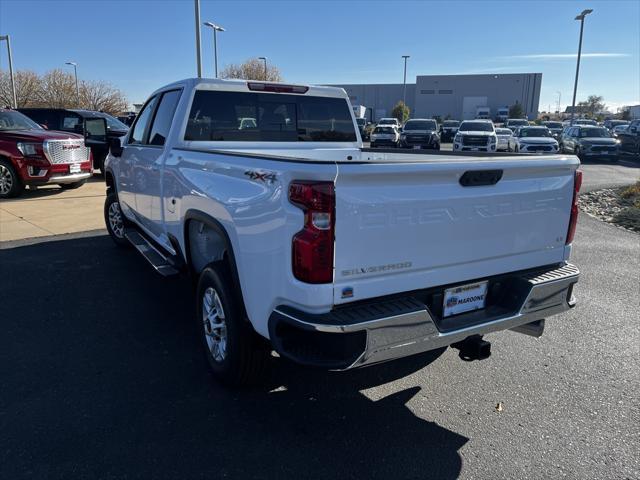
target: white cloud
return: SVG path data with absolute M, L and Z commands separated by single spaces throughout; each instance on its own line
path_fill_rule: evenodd
M 577 57 L 577 53 L 564 53 L 560 54 L 534 54 L 516 55 L 501 57 L 497 58 L 504 60 L 520 59 L 539 60 L 555 60 L 574 59 Z M 583 53 L 580 58 L 615 58 L 630 57 L 630 54 L 622 53 Z

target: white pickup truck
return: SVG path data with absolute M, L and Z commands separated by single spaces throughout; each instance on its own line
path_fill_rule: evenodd
M 469 358 L 482 358 L 490 353 L 483 334 L 509 329 L 539 337 L 546 319 L 575 305 L 573 289 L 580 272 L 568 262 L 577 218 L 577 199 L 581 177 L 577 157 L 564 155 L 536 156 L 488 153 L 422 152 L 364 149 L 347 96 L 342 89 L 241 81 L 189 79 L 165 86 L 151 95 L 126 136 L 112 141 L 106 165 L 107 196 L 104 215 L 109 233 L 117 245 L 134 245 L 162 276 L 187 271 L 197 279 L 196 314 L 209 365 L 218 379 L 231 385 L 247 381 L 268 363 L 271 351 L 302 364 L 341 370 L 377 363 L 455 344 Z

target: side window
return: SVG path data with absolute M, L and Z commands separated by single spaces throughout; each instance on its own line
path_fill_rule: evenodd
M 78 125 L 81 124 L 81 120 L 79 116 L 72 114 L 65 114 L 62 116 L 62 120 L 60 128 L 67 131 L 75 131 Z
M 154 110 L 158 97 L 156 96 L 147 102 L 138 116 L 134 126 L 133 127 L 128 143 L 131 144 L 144 144 L 144 136 L 151 119 L 151 116 Z
M 150 132 L 148 144 L 161 146 L 164 145 L 170 129 L 177 104 L 180 98 L 181 93 L 179 90 L 167 91 L 163 94 L 156 112 Z

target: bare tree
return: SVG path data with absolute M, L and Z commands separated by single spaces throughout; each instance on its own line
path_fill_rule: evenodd
M 220 74 L 221 78 L 230 79 L 240 79 L 279 82 L 283 82 L 283 79 L 279 70 L 275 65 L 267 65 L 266 78 L 265 77 L 265 69 L 263 61 L 257 58 L 251 58 L 240 64 L 231 64 L 226 66 Z
M 578 105 L 585 112 L 586 116 L 591 117 L 595 117 L 599 113 L 603 111 L 606 107 L 603 101 L 603 97 L 596 95 L 589 95 L 586 101 L 579 102 Z
M 80 86 L 80 103 L 84 109 L 102 111 L 112 114 L 116 114 L 127 109 L 128 103 L 123 93 L 109 84 L 104 82 L 87 82 L 83 81 Z
M 80 106 L 76 98 L 76 92 L 74 76 L 59 69 L 54 69 L 44 74 L 41 79 L 41 86 L 38 100 L 39 106 L 54 108 L 69 108 L 73 107 L 77 108 Z
M 77 95 L 74 75 L 56 68 L 40 77 L 33 71 L 16 71 L 15 78 L 18 107 L 76 108 L 104 111 L 108 113 L 114 114 L 127 110 L 128 102 L 123 92 L 107 83 L 99 81 L 82 81 L 79 87 L 79 100 Z M 12 105 L 12 97 L 10 80 L 8 72 L 0 70 L 0 106 Z
M 31 71 L 18 71 L 15 75 L 16 94 L 18 107 L 27 107 L 36 105 L 39 97 L 40 85 L 40 79 L 36 73 Z M 12 93 L 10 79 L 8 72 L 0 71 L 0 106 L 5 106 L 12 105 Z

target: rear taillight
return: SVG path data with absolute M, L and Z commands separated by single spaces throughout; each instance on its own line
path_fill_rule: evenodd
M 292 267 L 294 276 L 299 280 L 308 283 L 330 283 L 333 279 L 334 233 L 335 217 L 335 192 L 333 182 L 295 181 L 290 184 L 289 191 L 289 201 L 304 211 L 304 224 L 303 229 L 294 235 L 292 242 Z
M 574 238 L 576 228 L 577 224 L 578 214 L 579 210 L 578 203 L 579 192 L 581 187 L 582 181 L 582 171 L 576 169 L 574 177 L 574 186 L 572 202 L 571 207 L 571 212 L 569 225 L 565 244 L 571 244 Z

